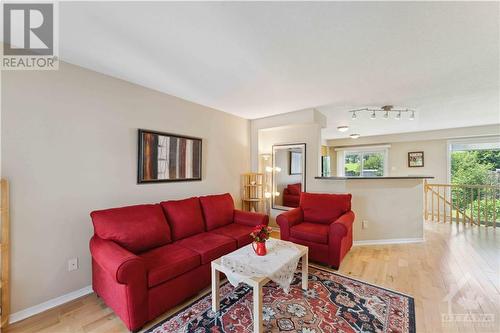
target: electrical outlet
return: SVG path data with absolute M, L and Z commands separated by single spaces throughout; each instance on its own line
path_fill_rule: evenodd
M 78 258 L 72 258 L 68 260 L 68 271 L 73 271 L 78 269 Z
M 368 222 L 367 220 L 363 220 L 362 223 L 362 229 L 367 229 L 368 227 Z

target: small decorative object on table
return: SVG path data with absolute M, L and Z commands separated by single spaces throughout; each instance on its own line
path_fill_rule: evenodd
M 262 256 L 266 255 L 267 251 L 266 249 L 265 242 L 269 239 L 272 228 L 268 226 L 262 224 L 257 226 L 256 226 L 250 235 L 254 240 L 255 241 L 251 244 L 254 250 L 257 255 Z

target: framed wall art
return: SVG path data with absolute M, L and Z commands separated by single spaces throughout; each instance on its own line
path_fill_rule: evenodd
M 138 177 L 137 182 L 140 184 L 144 183 L 167 182 L 190 181 L 197 181 L 202 179 L 202 139 L 180 135 L 140 129 L 138 131 Z
M 424 152 L 422 151 L 418 151 L 420 152 L 409 152 L 408 155 L 408 167 L 423 167 L 424 165 Z

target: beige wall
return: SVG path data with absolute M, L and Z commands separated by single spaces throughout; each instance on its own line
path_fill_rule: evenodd
M 429 175 L 435 177 L 432 182 L 447 183 L 447 140 L 428 140 L 430 141 L 400 142 L 390 143 L 388 166 L 389 176 Z M 408 153 L 414 151 L 424 151 L 424 167 L 408 167 L 407 160 Z M 331 155 L 332 161 L 332 169 L 333 175 L 337 175 L 337 155 L 334 150 Z
M 328 145 L 332 148 L 386 144 L 390 144 L 389 153 L 389 176 L 427 175 L 436 177 L 429 182 L 442 183 L 447 183 L 448 172 L 447 149 L 448 140 L 452 139 L 493 136 L 500 134 L 500 125 L 489 125 L 485 126 L 479 126 L 432 131 L 385 135 L 360 138 L 356 140 L 346 139 L 328 140 Z M 414 151 L 424 151 L 424 167 L 417 167 L 409 168 L 407 165 L 407 153 Z M 332 167 L 333 174 L 336 175 L 337 157 L 334 149 L 331 149 Z
M 58 71 L 2 72 L 2 126 L 1 131 L 2 175 L 11 181 L 12 243 L 12 311 L 15 312 L 89 285 L 92 281 L 88 243 L 93 231 L 88 212 L 96 209 L 214 193 L 229 192 L 238 198 L 240 190 L 240 174 L 250 169 L 249 121 L 78 67 L 62 63 Z M 203 181 L 190 182 L 136 185 L 137 159 L 137 127 L 188 135 L 203 138 Z M 78 256 L 80 268 L 72 272 L 67 272 L 67 259 Z
M 356 214 L 353 233 L 355 241 L 373 242 L 401 240 L 421 240 L 423 236 L 423 180 L 354 180 L 342 181 L 313 179 L 321 172 L 319 162 L 321 152 L 320 125 L 316 124 L 304 124 L 267 129 L 259 131 L 258 140 L 259 153 L 270 153 L 273 144 L 296 143 L 306 142 L 307 146 L 307 192 L 336 193 L 349 193 L 353 194 L 352 207 Z M 271 217 L 275 217 L 284 211 L 271 210 Z M 362 220 L 367 220 L 368 228 L 362 229 Z M 271 224 L 276 225 L 273 218 Z

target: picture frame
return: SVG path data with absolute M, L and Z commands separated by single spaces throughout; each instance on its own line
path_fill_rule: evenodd
M 290 151 L 289 154 L 289 175 L 301 175 L 302 173 L 302 152 L 294 151 Z
M 142 129 L 138 129 L 138 163 L 137 184 L 189 181 L 202 181 L 202 139 L 194 137 Z
M 408 167 L 424 167 L 424 152 L 422 151 L 418 151 L 414 152 L 408 152 Z

